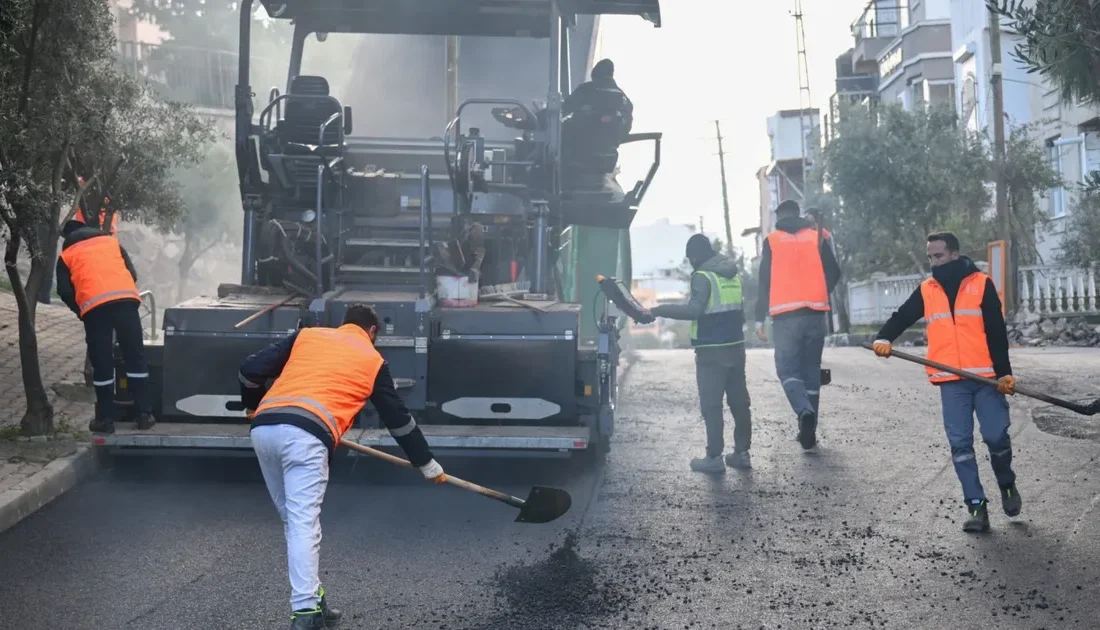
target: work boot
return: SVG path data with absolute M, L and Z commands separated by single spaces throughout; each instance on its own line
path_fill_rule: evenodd
M 696 472 L 715 473 L 725 473 L 726 467 L 721 456 L 693 458 L 690 463 L 691 470 Z
M 1013 485 L 1007 487 L 1001 488 L 1002 505 L 1005 514 L 1010 517 L 1014 517 L 1020 514 L 1022 507 L 1022 499 L 1014 483 Z
M 749 451 L 736 451 L 725 455 L 725 464 L 729 467 L 741 469 L 747 469 L 751 468 L 751 460 Z
M 340 621 L 342 617 L 342 613 L 339 609 L 331 608 L 327 605 L 324 588 L 322 586 L 319 590 L 319 596 L 320 598 L 318 606 L 322 611 L 324 620 L 330 627 L 333 626 Z
M 107 434 L 113 434 L 115 430 L 113 420 L 108 418 L 95 417 L 89 424 L 89 430 L 92 433 Z
M 967 503 L 968 517 L 963 524 L 963 531 L 969 533 L 988 532 L 990 529 L 990 523 L 987 508 L 987 501 L 983 499 L 979 501 L 972 501 Z
M 291 630 L 325 630 L 327 626 L 322 610 L 319 608 L 297 610 L 292 613 L 291 618 L 292 619 Z
M 806 411 L 799 415 L 799 427 L 798 440 L 804 450 L 810 450 L 817 444 L 816 433 L 817 417 L 812 411 Z
M 136 428 L 140 430 L 147 430 L 152 428 L 156 422 L 154 417 L 151 413 L 143 412 L 138 414 L 136 421 Z

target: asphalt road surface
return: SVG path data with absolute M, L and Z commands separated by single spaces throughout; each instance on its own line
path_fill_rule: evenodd
M 1016 465 L 1025 510 L 1014 520 L 1003 515 L 996 494 L 991 502 L 992 533 L 972 536 L 959 529 L 964 514 L 939 415 L 939 399 L 917 365 L 877 359 L 863 349 L 827 349 L 834 384 L 824 388 L 820 453 L 803 454 L 768 351 L 750 351 L 749 380 L 755 417 L 754 470 L 715 477 L 689 472 L 687 462 L 703 448 L 690 351 L 643 351 L 624 380 L 613 450 L 602 470 L 576 474 L 553 462 L 491 461 L 474 467 L 443 460 L 449 471 L 524 496 L 532 483 L 565 487 L 574 497 L 572 512 L 552 525 L 516 525 L 512 508 L 366 460 L 338 473 L 330 486 L 323 513 L 322 578 L 333 604 L 346 612 L 341 628 L 508 629 L 653 628 L 1096 628 L 1100 617 L 1099 420 L 1077 417 L 1016 397 L 1013 406 Z M 160 459 L 118 462 L 114 470 L 84 484 L 0 536 L 0 628 L 280 628 L 289 625 L 283 533 L 253 460 Z M 1030 348 L 1013 352 L 1019 380 L 1076 398 L 1099 397 L 1100 351 Z M 985 486 L 995 488 L 984 444 L 977 447 Z

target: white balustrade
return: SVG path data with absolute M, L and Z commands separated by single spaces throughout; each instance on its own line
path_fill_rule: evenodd
M 849 319 L 852 325 L 882 325 L 896 309 L 900 307 L 919 286 L 924 277 L 916 274 L 895 276 L 874 276 L 869 280 L 847 283 Z
M 1092 268 L 1082 268 L 1051 266 L 1027 266 L 1019 268 L 1019 307 L 1023 312 L 1062 317 L 1066 316 L 1094 314 L 1100 310 L 1100 302 L 1096 296 L 1096 271 Z

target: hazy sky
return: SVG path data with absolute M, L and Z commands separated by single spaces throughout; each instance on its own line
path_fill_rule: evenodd
M 662 1 L 662 28 L 656 28 L 639 18 L 603 17 L 603 54 L 615 61 L 617 82 L 634 102 L 634 132 L 663 131 L 662 164 L 634 223 L 647 224 L 663 216 L 675 222 L 694 223 L 703 215 L 707 233 L 724 233 L 720 175 L 713 119 L 721 120 L 735 244 L 751 254 L 752 240 L 739 238 L 741 230 L 757 225 L 759 194 L 754 172 L 770 160 L 765 118 L 782 109 L 798 109 L 799 92 L 794 0 L 741 1 L 717 0 Z M 803 0 L 812 104 L 824 111 L 834 90 L 835 58 L 853 45 L 849 24 L 856 20 L 868 0 Z M 628 190 L 643 175 L 651 159 L 651 145 L 629 145 L 622 150 L 620 183 Z

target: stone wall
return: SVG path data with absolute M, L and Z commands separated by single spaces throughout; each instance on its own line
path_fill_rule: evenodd
M 1009 342 L 1013 344 L 1025 346 L 1061 346 L 1094 347 L 1100 346 L 1100 327 L 1095 319 L 1079 315 L 1070 317 L 1047 317 L 1034 313 L 1025 314 L 1021 313 L 1008 321 Z

